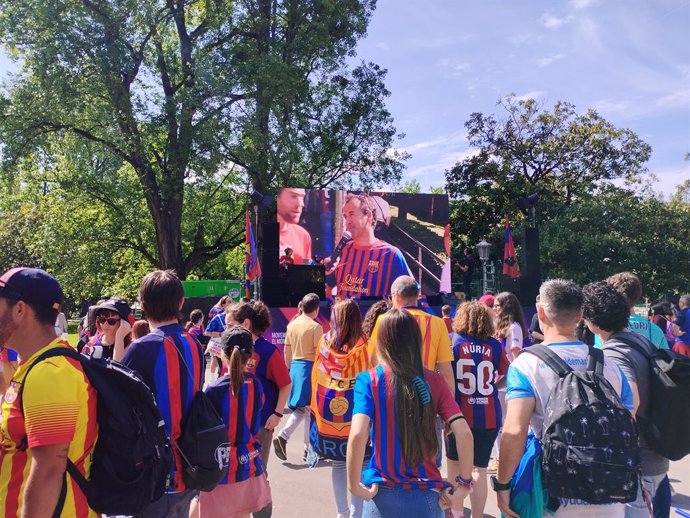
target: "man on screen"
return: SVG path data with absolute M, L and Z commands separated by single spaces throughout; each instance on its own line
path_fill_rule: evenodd
M 306 193 L 305 189 L 293 188 L 284 188 L 279 190 L 277 200 L 277 206 L 279 229 L 279 245 L 281 254 L 285 253 L 286 248 L 292 249 L 292 258 L 295 264 L 303 264 L 305 260 L 311 262 L 311 237 L 305 228 L 298 224 L 305 204 L 304 203 Z
M 344 248 L 334 271 L 336 282 L 337 296 L 344 298 L 359 298 L 365 296 L 381 296 L 389 293 L 392 281 L 402 275 L 411 275 L 411 272 L 400 250 L 386 242 L 376 238 L 374 232 L 377 219 L 377 206 L 374 200 L 368 195 L 347 194 L 343 210 L 346 230 L 350 232 L 352 239 Z

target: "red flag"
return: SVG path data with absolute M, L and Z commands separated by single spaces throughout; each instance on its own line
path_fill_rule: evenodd
M 510 229 L 508 216 L 506 215 L 505 230 L 503 265 L 502 273 L 512 278 L 520 278 L 519 268 L 516 257 L 512 234 Z
M 257 277 L 261 276 L 261 270 L 259 261 L 257 255 L 256 242 L 255 240 L 248 209 L 245 209 L 245 229 L 246 233 L 245 242 L 245 275 L 246 279 L 245 284 L 245 293 L 247 297 L 251 297 L 250 290 L 250 281 L 255 281 Z

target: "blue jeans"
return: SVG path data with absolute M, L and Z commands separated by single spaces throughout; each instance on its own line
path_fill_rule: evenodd
M 444 513 L 439 506 L 439 493 L 431 490 L 412 489 L 408 490 L 380 485 L 377 495 L 371 500 L 364 502 L 364 509 L 363 518 L 443 518 Z
M 626 504 L 625 511 L 625 518 L 649 518 L 649 512 L 642 493 L 642 487 L 638 487 L 638 492 L 636 500 Z M 660 484 L 666 477 L 666 473 L 653 476 L 643 476 L 642 479 L 643 484 L 649 494 L 650 499 L 653 500 L 658 488 Z
M 347 483 L 346 461 L 333 461 L 332 462 L 332 482 L 336 505 L 337 513 L 346 515 L 352 518 L 362 518 L 363 505 L 363 501 L 359 498 L 353 495 L 349 495 Z M 350 496 L 351 504 L 348 501 L 348 496 Z

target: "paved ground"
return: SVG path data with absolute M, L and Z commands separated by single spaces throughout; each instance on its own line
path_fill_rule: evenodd
M 282 462 L 276 458 L 272 452 L 268 467 L 273 497 L 275 518 L 336 518 L 336 513 L 331 484 L 331 469 L 329 463 L 323 461 L 314 469 L 308 469 L 302 460 L 303 449 L 301 444 L 302 430 L 298 428 L 288 445 L 288 462 Z M 675 513 L 675 507 L 690 509 L 690 455 L 683 460 L 672 464 L 670 472 L 670 479 L 675 492 L 672 509 L 671 518 L 678 518 L 682 515 Z M 485 513 L 485 517 L 500 517 L 494 496 L 490 490 Z

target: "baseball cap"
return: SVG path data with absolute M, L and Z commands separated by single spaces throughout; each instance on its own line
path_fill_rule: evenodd
M 254 349 L 253 344 L 253 338 L 250 332 L 241 326 L 233 326 L 222 335 L 221 342 L 222 348 L 229 354 L 235 346 L 239 347 L 240 351 L 246 354 L 252 354 Z
M 34 305 L 53 309 L 59 311 L 64 301 L 64 294 L 58 281 L 51 275 L 41 269 L 21 267 L 9 270 L 0 277 L 0 297 L 23 301 Z
M 493 307 L 495 299 L 494 295 L 489 294 L 485 294 L 479 298 L 479 302 L 491 308 Z
M 95 308 L 95 314 L 97 315 L 99 311 L 104 310 L 109 310 L 118 313 L 123 320 L 128 320 L 131 313 L 131 309 L 128 303 L 123 299 L 109 299 Z

